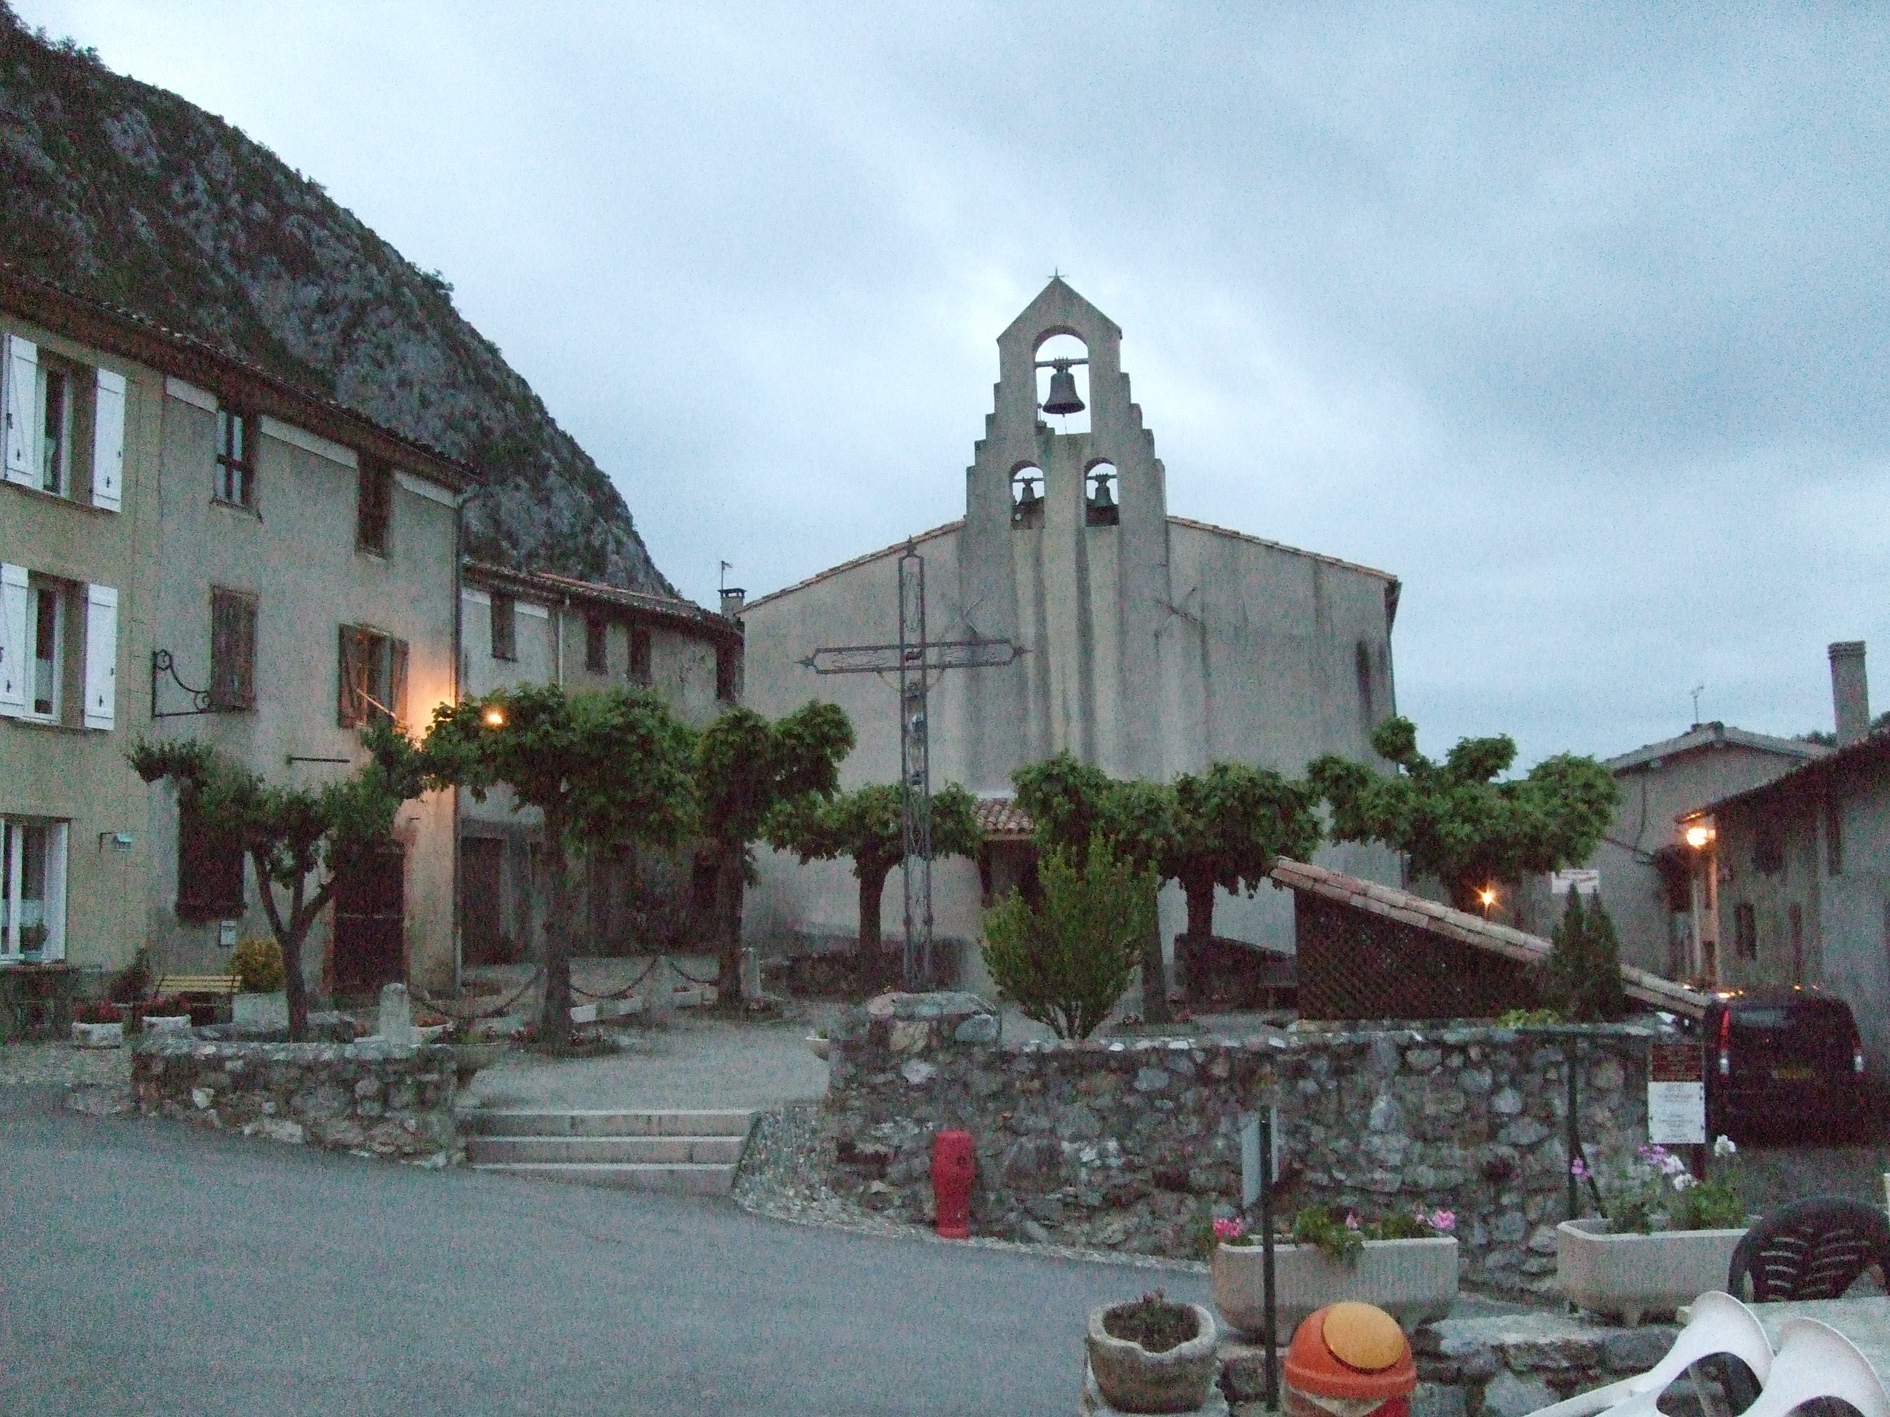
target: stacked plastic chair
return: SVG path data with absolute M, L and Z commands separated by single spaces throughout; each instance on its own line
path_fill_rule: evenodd
M 1746 1306 L 1728 1294 L 1715 1291 L 1701 1295 L 1692 1307 L 1690 1319 L 1661 1363 L 1644 1373 L 1535 1411 L 1534 1417 L 1657 1417 L 1659 1399 L 1666 1388 L 1699 1361 L 1720 1356 L 1740 1358 L 1761 1386 L 1757 1397 L 1739 1417 L 1784 1417 L 1806 1404 L 1825 1399 L 1841 1400 L 1864 1417 L 1890 1417 L 1890 1397 L 1872 1366 L 1849 1340 L 1825 1323 L 1793 1316 L 1780 1325 L 1781 1340 L 1776 1355 L 1758 1320 Z

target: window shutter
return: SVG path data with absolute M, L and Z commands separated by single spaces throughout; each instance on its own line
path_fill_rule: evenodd
M 366 665 L 360 652 L 359 637 L 354 627 L 343 625 L 339 633 L 338 710 L 338 726 L 345 729 L 356 727 L 360 721 L 361 701 L 360 697 L 361 681 L 365 676 Z
M 28 652 L 26 628 L 27 616 L 28 572 L 23 566 L 7 564 L 0 566 L 0 716 L 19 716 L 25 712 L 25 664 Z
M 37 448 L 35 405 L 38 389 L 37 346 L 31 342 L 9 334 L 5 339 L 4 383 L 5 387 L 5 451 L 4 474 L 6 480 L 33 486 Z
M 84 674 L 85 692 L 83 722 L 85 728 L 109 731 L 115 727 L 115 694 L 117 611 L 117 591 L 109 586 L 90 584 L 86 587 L 86 628 Z
M 403 640 L 395 639 L 390 641 L 389 694 L 387 704 L 392 711 L 397 724 L 404 726 L 407 720 L 407 708 L 406 701 L 409 655 L 409 644 Z
M 97 370 L 92 473 L 92 505 L 114 512 L 121 510 L 121 496 L 125 423 L 126 379 L 115 372 L 101 368 Z

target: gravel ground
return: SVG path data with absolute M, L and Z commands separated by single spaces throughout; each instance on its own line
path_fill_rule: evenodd
M 130 1078 L 130 1049 L 81 1049 L 65 1042 L 16 1042 L 0 1045 L 0 1086 L 116 1087 L 128 1090 Z

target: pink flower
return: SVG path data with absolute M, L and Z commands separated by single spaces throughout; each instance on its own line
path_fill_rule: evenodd
M 1576 1156 L 1569 1162 L 1569 1174 L 1578 1180 L 1587 1178 L 1590 1172 L 1584 1161 L 1580 1156 Z
M 1360 1229 L 1360 1221 L 1356 1211 L 1349 1211 L 1345 1221 L 1345 1225 L 1347 1229 L 1355 1231 Z
M 1442 1209 L 1438 1209 L 1429 1216 L 1427 1223 L 1435 1230 L 1442 1234 L 1453 1233 L 1456 1225 L 1456 1218 L 1453 1211 Z
M 1235 1218 L 1218 1218 L 1213 1221 L 1213 1231 L 1218 1241 L 1227 1241 L 1239 1238 L 1245 1234 L 1247 1227 L 1243 1219 Z

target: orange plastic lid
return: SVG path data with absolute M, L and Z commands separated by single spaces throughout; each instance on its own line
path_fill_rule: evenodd
M 1313 1396 L 1353 1399 L 1387 1399 L 1412 1394 L 1418 1378 L 1409 1345 L 1396 1321 L 1387 1312 L 1365 1303 L 1340 1302 L 1315 1312 L 1299 1325 L 1285 1358 L 1284 1369 L 1287 1384 Z

